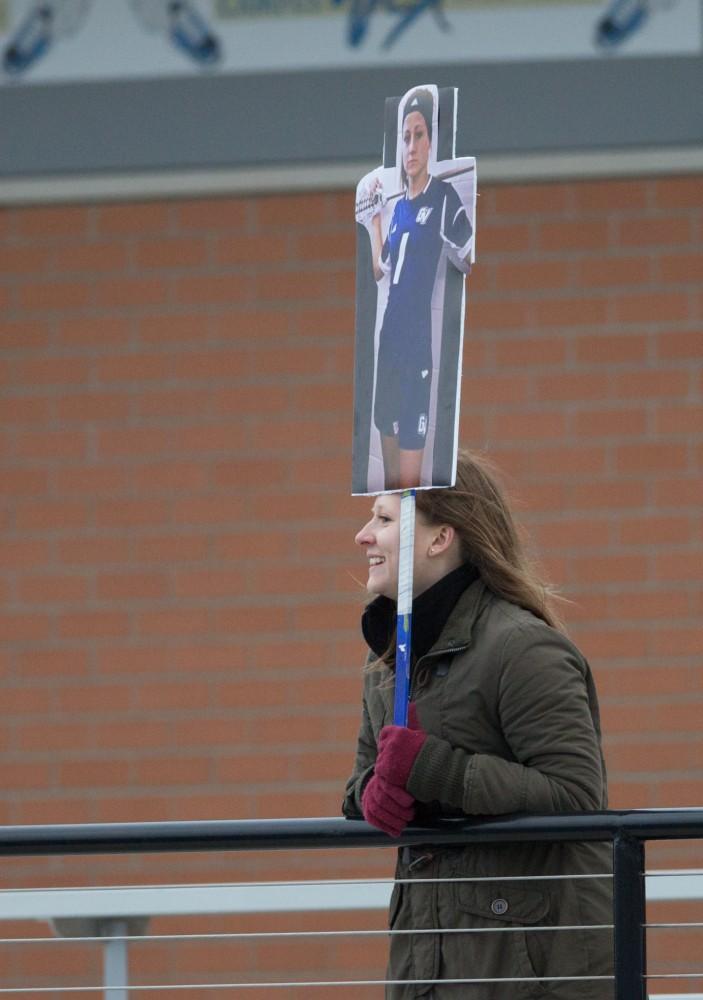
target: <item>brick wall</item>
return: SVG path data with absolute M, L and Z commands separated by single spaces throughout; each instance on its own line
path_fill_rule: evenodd
M 1 210 L 0 215 L 0 401 L 2 568 L 0 575 L 3 787 L 0 823 L 25 823 L 333 815 L 351 762 L 357 720 L 362 650 L 357 627 L 364 573 L 351 539 L 369 504 L 349 497 L 353 334 L 354 236 L 351 193 Z M 592 662 L 601 697 L 613 806 L 695 805 L 703 799 L 701 520 L 703 440 L 703 177 L 484 186 L 479 201 L 478 261 L 469 283 L 462 411 L 462 441 L 488 450 L 504 468 L 548 574 L 573 601 L 566 612 L 572 632 Z M 56 880 L 228 877 L 283 871 L 283 860 L 200 857 L 2 863 L 4 883 Z M 387 874 L 389 855 L 380 851 L 362 862 Z M 358 855 L 335 865 L 352 874 L 363 864 Z M 660 857 L 687 861 L 687 848 L 668 848 Z M 308 866 L 321 871 L 329 861 L 318 856 Z

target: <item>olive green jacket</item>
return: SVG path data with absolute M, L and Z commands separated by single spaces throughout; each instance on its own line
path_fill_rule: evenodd
M 587 662 L 568 638 L 526 611 L 496 597 L 479 579 L 464 591 L 433 648 L 414 666 L 411 695 L 422 727 L 429 735 L 413 765 L 407 787 L 418 802 L 418 820 L 435 814 L 498 815 L 518 812 L 551 813 L 604 809 L 608 803 L 596 692 Z M 395 875 L 398 879 L 391 898 L 390 925 L 393 930 L 430 929 L 486 931 L 482 933 L 450 933 L 392 936 L 388 980 L 415 980 L 413 985 L 387 986 L 386 997 L 483 1000 L 612 1000 L 612 980 L 579 978 L 612 976 L 612 930 L 553 930 L 548 928 L 612 924 L 610 844 L 524 842 L 401 850 Z M 347 784 L 343 813 L 350 818 L 361 816 L 361 793 L 373 771 L 378 733 L 393 717 L 393 673 L 384 666 L 365 675 L 362 717 L 354 770 Z M 479 984 L 449 984 L 452 979 L 485 980 Z M 603 874 L 601 878 L 560 878 Z

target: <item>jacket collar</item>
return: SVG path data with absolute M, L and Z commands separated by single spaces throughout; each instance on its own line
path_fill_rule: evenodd
M 466 631 L 465 611 L 457 617 L 455 613 L 462 607 L 473 607 L 473 601 L 467 602 L 467 595 L 474 593 L 476 583 L 480 583 L 478 572 L 472 565 L 467 563 L 452 571 L 413 601 L 412 642 L 414 658 L 420 658 L 434 650 L 466 645 L 466 641 L 460 638 Z M 397 611 L 396 602 L 384 597 L 378 597 L 366 607 L 362 617 L 362 630 L 367 643 L 377 656 L 382 657 L 387 653 L 395 653 L 389 649 L 394 640 Z
M 439 636 L 429 651 L 430 654 L 461 649 L 471 645 L 473 629 L 476 622 L 488 601 L 488 590 L 482 579 L 478 577 L 463 592 L 451 612 Z

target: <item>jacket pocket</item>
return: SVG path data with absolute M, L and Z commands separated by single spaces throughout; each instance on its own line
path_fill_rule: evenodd
M 542 922 L 549 911 L 550 901 L 547 894 L 537 889 L 525 889 L 511 883 L 462 882 L 456 882 L 458 906 L 465 911 L 488 920 L 496 920 L 510 924 L 532 925 Z
M 545 978 L 550 972 L 546 945 L 549 941 L 550 930 L 542 932 L 535 928 L 550 924 L 550 896 L 540 889 L 525 889 L 515 882 L 455 882 L 455 898 L 462 925 L 494 932 L 473 935 L 478 977 L 495 978 L 516 978 L 524 981 L 512 986 L 516 996 L 542 997 L 550 985 Z M 504 996 L 495 985 L 495 997 Z

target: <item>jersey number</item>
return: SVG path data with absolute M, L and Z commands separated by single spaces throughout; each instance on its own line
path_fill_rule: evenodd
M 409 232 L 406 231 L 402 236 L 399 248 L 398 257 L 393 277 L 393 285 L 398 284 L 403 266 L 406 247 L 409 236 Z

